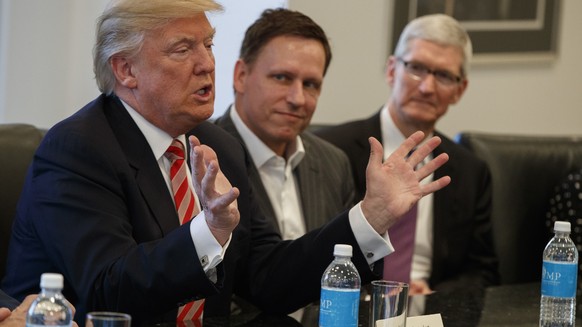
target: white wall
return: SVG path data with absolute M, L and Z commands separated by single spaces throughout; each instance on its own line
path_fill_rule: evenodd
M 99 93 L 93 79 L 91 54 L 94 37 L 94 27 L 97 16 L 106 4 L 105 0 L 78 1 L 72 0 L 0 0 L 1 19 L 0 40 L 0 122 L 24 122 L 43 127 L 49 127 L 82 106 Z
M 582 134 L 582 20 L 578 17 L 582 11 L 582 0 L 562 0 L 558 59 L 551 63 L 511 65 L 504 64 L 488 65 L 472 65 L 469 87 L 460 103 L 450 109 L 446 116 L 439 122 L 438 128 L 451 137 L 463 130 L 512 133 L 551 134 Z M 376 112 L 387 99 L 390 91 L 384 80 L 384 64 L 387 57 L 390 41 L 392 18 L 392 1 L 380 0 L 359 1 L 339 0 L 289 0 L 289 8 L 304 12 L 322 25 L 331 40 L 334 57 L 324 84 L 324 89 L 313 121 L 320 123 L 334 123 L 367 117 Z M 333 5 L 334 11 L 328 10 Z
M 92 0 L 88 1 L 70 0 L 0 0 L 0 123 L 24 122 L 47 128 L 71 114 L 96 97 L 99 93 L 95 83 L 92 68 L 92 49 L 94 42 L 95 22 L 110 0 Z M 221 114 L 232 101 L 232 73 L 234 65 L 245 30 L 260 14 L 267 7 L 287 7 L 286 0 L 218 0 L 225 8 L 225 12 L 210 16 L 210 20 L 217 29 L 217 35 L 215 41 L 215 50 L 217 65 L 217 88 L 216 113 Z
M 24 122 L 47 128 L 72 113 L 94 98 L 99 93 L 93 79 L 91 55 L 95 21 L 109 0 L 78 1 L 74 0 L 0 0 L 0 122 Z M 462 130 L 542 134 L 582 134 L 582 61 L 582 21 L 577 17 L 582 10 L 582 0 L 562 0 L 562 7 L 558 59 L 551 63 L 539 64 L 472 66 L 469 89 L 459 104 L 452 108 L 439 124 L 441 130 L 451 136 Z M 289 8 L 302 11 L 321 24 L 330 37 L 334 55 L 314 120 L 319 123 L 334 123 L 366 117 L 374 113 L 387 99 L 389 92 L 383 78 L 384 62 L 387 57 L 392 13 L 392 0 L 351 1 L 347 0 L 288 0 Z M 215 51 L 217 58 L 217 89 L 216 114 L 221 114 L 232 100 L 232 67 L 237 56 L 242 36 L 247 27 L 265 7 L 285 6 L 285 0 L 224 0 L 225 12 L 210 19 L 218 29 Z
M 216 27 L 217 31 L 214 41 L 215 46 L 214 51 L 216 62 L 216 83 L 217 95 L 215 101 L 215 114 L 212 116 L 220 116 L 228 107 L 233 102 L 234 98 L 232 83 L 234 65 L 238 57 L 244 34 L 248 26 L 257 19 L 265 8 L 282 7 L 287 7 L 287 0 L 218 0 L 225 8 L 224 12 L 209 16 L 211 23 Z

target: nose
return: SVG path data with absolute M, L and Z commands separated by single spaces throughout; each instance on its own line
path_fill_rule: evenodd
M 204 47 L 203 50 L 199 51 L 196 55 L 193 56 L 195 61 L 194 66 L 194 75 L 208 74 L 214 72 L 215 68 L 215 59 L 212 50 Z
M 427 74 L 421 81 L 419 86 L 419 90 L 423 93 L 426 94 L 430 94 L 435 92 L 436 84 L 437 82 L 434 75 L 432 74 Z
M 287 102 L 293 106 L 293 108 L 296 108 L 304 105 L 305 103 L 305 95 L 302 82 L 300 81 L 295 81 L 289 86 L 287 94 Z

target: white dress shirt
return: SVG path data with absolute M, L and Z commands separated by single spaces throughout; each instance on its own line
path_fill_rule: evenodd
M 202 262 L 208 261 L 208 264 L 203 265 L 204 271 L 208 273 L 210 269 L 214 268 L 223 260 L 225 252 L 232 237 L 232 233 L 224 248 L 220 245 L 211 232 L 206 222 L 204 211 L 200 211 L 200 206 L 197 194 L 196 209 L 201 212 L 192 220 L 190 227 L 190 233 L 198 255 L 198 259 Z M 126 109 L 145 137 L 152 150 L 158 162 L 160 169 L 168 188 L 168 190 L 172 195 L 171 179 L 169 174 L 171 163 L 164 155 L 166 151 L 173 141 L 172 137 L 148 121 L 126 103 L 121 101 Z M 183 142 L 185 148 L 187 148 L 185 134 L 176 138 Z M 187 177 L 190 182 L 192 181 L 190 170 L 188 170 Z
M 297 136 L 296 140 L 288 147 L 287 152 L 284 158 L 278 155 L 262 142 L 243 122 L 233 105 L 230 116 L 235 126 L 248 149 L 252 149 L 250 155 L 258 171 L 263 185 L 269 198 L 274 211 L 282 238 L 286 240 L 295 239 L 305 234 L 306 230 L 297 180 L 293 171 L 304 157 L 305 152 L 301 138 Z
M 416 280 L 421 279 L 428 280 L 431 273 L 433 234 L 432 235 L 433 225 L 433 193 L 423 197 L 418 203 L 418 210 L 416 228 L 415 241 L 410 280 Z M 388 112 L 388 109 L 385 105 L 380 114 L 380 119 L 382 138 L 382 142 L 384 150 L 384 159 L 394 152 L 405 139 L 404 135 L 400 131 L 396 126 Z M 422 184 L 428 184 L 433 180 L 434 174 L 431 174 L 421 181 Z M 424 160 L 424 164 L 432 159 L 432 155 L 430 155 Z M 428 140 L 433 135 L 428 135 L 424 140 Z
M 230 111 L 230 116 L 241 137 L 247 146 L 253 161 L 260 173 L 264 185 L 268 193 L 277 191 L 275 189 L 269 190 L 272 183 L 283 180 L 288 181 L 293 184 L 287 192 L 291 198 L 295 197 L 295 199 L 290 199 L 287 203 L 296 207 L 294 217 L 289 217 L 283 224 L 290 224 L 291 221 L 295 221 L 294 226 L 303 226 L 302 233 L 297 235 L 298 227 L 295 231 L 294 238 L 299 237 L 305 233 L 305 229 L 298 188 L 294 177 L 292 171 L 304 156 L 303 144 L 299 136 L 295 144 L 290 151 L 289 162 L 285 169 L 281 168 L 275 169 L 269 168 L 264 164 L 276 155 L 246 126 L 236 111 L 234 104 L 233 104 Z M 389 240 L 387 233 L 384 235 L 379 235 L 371 226 L 365 218 L 361 210 L 361 203 L 359 203 L 349 211 L 349 222 L 359 246 L 370 265 L 386 256 L 394 251 L 393 247 Z M 269 196 L 274 208 L 278 207 L 282 208 L 280 201 L 280 195 L 275 194 L 273 197 L 270 193 Z M 278 176 L 269 176 L 277 171 Z M 277 216 L 280 228 L 281 222 Z M 291 210 L 287 213 L 290 215 Z M 290 232 L 287 237 L 291 236 Z M 296 222 L 299 218 L 300 222 Z

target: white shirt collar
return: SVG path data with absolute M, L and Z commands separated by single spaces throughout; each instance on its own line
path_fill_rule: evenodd
M 405 140 L 404 136 L 395 125 L 390 115 L 389 114 L 387 106 L 384 106 L 381 111 L 380 115 L 380 119 L 381 131 L 382 138 L 381 142 L 384 148 L 384 159 L 385 159 L 398 148 L 399 145 Z
M 381 142 L 384 148 L 384 159 L 388 158 L 389 155 L 395 151 L 406 138 L 405 137 L 395 124 L 390 114 L 386 105 L 381 109 L 380 116 L 380 120 L 381 134 L 382 138 Z M 425 136 L 425 139 L 418 146 L 422 145 L 429 139 L 433 136 L 432 132 L 430 135 Z M 430 155 L 425 159 L 425 163 L 433 157 Z
M 253 149 L 249 151 L 252 159 L 257 168 L 261 167 L 272 158 L 278 155 L 273 151 L 252 132 L 241 119 L 237 112 L 235 105 L 233 104 L 230 111 L 230 117 L 232 120 L 241 137 L 248 149 Z M 295 141 L 290 144 L 287 150 L 287 154 L 288 162 L 293 169 L 298 165 L 305 155 L 305 151 L 303 143 L 299 135 L 298 135 Z
M 120 99 L 122 103 L 143 134 L 151 148 L 156 160 L 159 160 L 164 154 L 174 139 L 169 134 L 152 124 L 125 102 Z M 182 142 L 186 149 L 186 140 L 185 135 L 181 135 L 176 138 Z

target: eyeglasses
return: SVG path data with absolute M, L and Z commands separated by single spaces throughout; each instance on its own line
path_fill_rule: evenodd
M 448 87 L 453 86 L 461 82 L 462 78 L 447 71 L 443 70 L 433 70 L 422 64 L 417 62 L 410 61 L 406 61 L 401 58 L 397 58 L 397 60 L 403 63 L 405 70 L 411 78 L 415 80 L 420 81 L 426 78 L 428 74 L 432 74 L 435 78 L 437 82 L 443 86 L 447 86 Z

